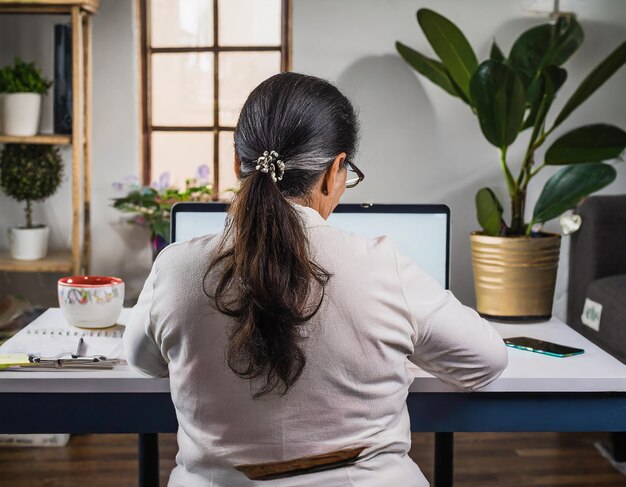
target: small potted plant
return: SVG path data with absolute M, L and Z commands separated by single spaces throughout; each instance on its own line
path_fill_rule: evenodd
M 208 202 L 213 200 L 212 186 L 209 182 L 210 171 L 207 165 L 198 166 L 196 177 L 185 180 L 185 189 L 180 189 L 171 185 L 169 173 L 162 174 L 158 181 L 149 186 L 141 186 L 136 177 L 130 176 L 123 182 L 117 182 L 112 185 L 119 192 L 126 192 L 125 196 L 114 199 L 113 207 L 124 213 L 130 213 L 135 215 L 127 222 L 150 229 L 150 239 L 154 260 L 162 249 L 170 243 L 170 214 L 172 206 L 176 203 L 185 201 L 198 202 Z
M 38 134 L 41 113 L 42 95 L 46 94 L 53 82 L 43 78 L 39 69 L 35 67 L 34 63 L 27 63 L 16 57 L 13 66 L 6 66 L 0 70 L 0 92 L 3 97 L 3 109 L 1 126 L 4 134 L 14 136 L 31 136 Z
M 480 63 L 465 36 L 451 21 L 431 10 L 421 8 L 417 13 L 418 23 L 439 59 L 432 59 L 399 42 L 395 47 L 404 60 L 418 72 L 453 96 L 458 98 L 476 115 L 482 132 L 489 143 L 496 147 L 510 202 L 511 214 L 508 222 L 504 219 L 502 206 L 491 189 L 482 187 L 476 195 L 477 218 L 482 230 L 471 234 L 472 261 L 478 311 L 487 317 L 509 321 L 534 321 L 551 317 L 561 235 L 544 232 L 541 225 L 560 216 L 584 197 L 610 184 L 616 177 L 615 167 L 605 162 L 619 157 L 626 146 L 626 133 L 619 127 L 598 123 L 575 128 L 555 139 L 545 153 L 543 162 L 536 161 L 535 153 L 564 121 L 626 62 L 626 41 L 622 43 L 593 69 L 567 101 L 559 113 L 548 122 L 548 113 L 568 73 L 562 66 L 584 41 L 583 28 L 572 15 L 560 15 L 555 22 L 536 26 L 521 34 L 513 44 L 507 57 L 494 41 L 488 59 Z M 549 178 L 542 191 L 528 221 L 525 215 L 527 188 L 532 179 L 546 167 L 563 167 Z M 507 150 L 524 131 L 526 151 L 515 169 Z
M 33 223 L 32 212 L 32 202 L 43 200 L 54 194 L 61 182 L 63 171 L 63 165 L 58 149 L 52 146 L 40 145 L 6 144 L 0 157 L 0 186 L 6 194 L 20 202 L 25 202 L 26 225 L 22 227 L 14 227 L 9 229 L 9 237 L 10 251 L 12 258 L 19 260 L 36 260 L 43 259 L 47 255 L 49 228 L 45 225 Z

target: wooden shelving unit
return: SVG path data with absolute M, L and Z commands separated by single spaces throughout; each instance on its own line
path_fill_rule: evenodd
M 0 134 L 0 144 L 18 143 L 21 144 L 36 144 L 59 145 L 71 145 L 72 141 L 72 137 L 70 135 L 50 134 L 40 134 L 28 137 L 10 136 Z
M 72 252 L 68 250 L 66 251 L 51 251 L 45 259 L 34 261 L 29 261 L 15 260 L 11 258 L 8 252 L 0 252 L 0 269 L 7 272 L 43 272 L 72 273 Z
M 90 179 L 92 71 L 91 16 L 97 12 L 100 0 L 0 0 L 0 14 L 62 14 L 70 16 L 72 31 L 72 123 L 73 131 L 71 135 L 52 134 L 40 134 L 30 137 L 17 137 L 0 135 L 0 143 L 42 144 L 71 146 L 72 156 L 71 180 L 72 186 L 72 244 L 70 250 L 51 250 L 46 258 L 38 261 L 19 261 L 11 259 L 7 252 L 0 253 L 0 271 L 11 272 L 46 272 L 84 274 L 89 273 L 91 236 L 90 231 Z

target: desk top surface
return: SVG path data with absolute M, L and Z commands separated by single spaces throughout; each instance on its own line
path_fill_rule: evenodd
M 534 324 L 493 324 L 502 337 L 526 336 L 584 349 L 585 354 L 564 358 L 559 358 L 508 348 L 509 358 L 508 367 L 498 379 L 481 390 L 481 392 L 626 392 L 626 366 L 560 321 L 554 318 L 546 322 Z M 72 392 L 95 393 L 158 393 L 169 392 L 169 379 L 156 379 L 145 377 L 125 365 L 121 365 L 112 370 L 86 371 L 0 371 L 0 392 L 23 393 L 61 393 Z M 415 378 L 409 392 L 458 392 L 458 390 L 444 383 L 410 363 L 409 369 Z M 50 309 L 37 320 L 63 320 L 59 309 Z M 127 317 L 128 310 L 124 310 L 120 321 Z

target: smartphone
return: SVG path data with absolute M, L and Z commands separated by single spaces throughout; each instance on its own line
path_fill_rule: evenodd
M 585 350 L 544 341 L 528 337 L 514 337 L 504 339 L 505 344 L 510 347 L 557 357 L 565 357 L 582 354 Z

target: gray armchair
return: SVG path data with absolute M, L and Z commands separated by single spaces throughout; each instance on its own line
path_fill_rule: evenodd
M 581 228 L 572 235 L 570 252 L 567 321 L 570 326 L 612 355 L 626 364 L 626 195 L 594 196 L 582 202 L 577 211 L 582 220 Z M 587 298 L 603 306 L 597 321 L 597 328 L 583 324 L 582 318 Z
M 622 362 L 626 364 L 626 194 L 615 196 L 593 196 L 583 201 L 575 211 L 581 216 L 582 221 L 580 229 L 571 236 L 568 295 L 567 321 L 570 326 Z M 611 455 L 613 462 L 626 463 L 626 432 L 611 433 L 611 444 L 601 447 Z M 601 313 L 598 305 L 585 306 L 587 299 L 601 305 Z M 585 320 L 588 324 L 583 323 L 583 314 L 587 315 Z

